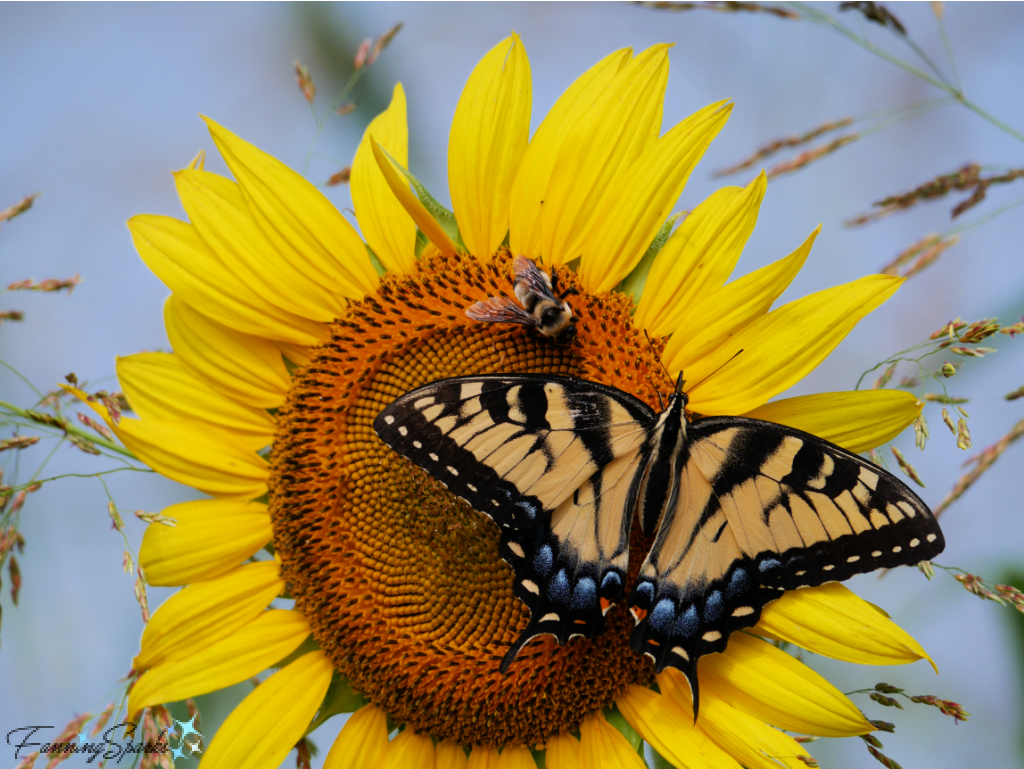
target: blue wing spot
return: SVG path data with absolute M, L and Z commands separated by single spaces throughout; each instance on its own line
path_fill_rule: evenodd
M 715 590 L 706 600 L 704 610 L 704 619 L 706 622 L 713 623 L 721 617 L 724 609 L 724 604 L 722 594 L 719 590 Z
M 774 558 L 766 558 L 758 566 L 760 572 L 764 574 L 777 568 L 782 565 L 780 561 Z
M 649 625 L 656 631 L 668 635 L 675 619 L 675 606 L 673 601 L 667 598 L 662 598 L 655 606 L 648 618 Z
M 677 618 L 673 630 L 673 635 L 688 637 L 694 636 L 698 632 L 700 624 L 695 606 L 691 605 L 686 611 Z
M 747 574 L 745 570 L 741 568 L 737 568 L 733 573 L 726 591 L 727 597 L 732 598 L 745 593 L 749 591 L 750 587 L 750 582 Z
M 565 605 L 569 603 L 570 597 L 570 587 L 568 578 L 564 569 L 561 569 L 554 577 L 548 587 L 548 595 L 549 599 L 558 604 Z
M 553 554 L 550 545 L 544 544 L 537 552 L 534 559 L 534 569 L 542 576 L 546 576 L 551 570 L 553 563 Z
M 597 602 L 597 593 L 595 581 L 589 577 L 582 577 L 574 588 L 571 603 L 571 607 L 573 611 L 582 611 L 593 608 Z
M 516 506 L 522 510 L 528 518 L 533 519 L 536 515 L 536 506 L 529 501 L 523 500 L 516 503 Z
M 654 595 L 654 587 L 653 583 L 645 581 L 638 585 L 635 589 L 634 603 L 643 609 L 649 607 L 653 601 Z
M 616 599 L 621 595 L 622 585 L 622 580 L 618 573 L 614 572 L 609 572 L 602 578 L 601 591 L 601 595 L 606 598 L 611 599 Z

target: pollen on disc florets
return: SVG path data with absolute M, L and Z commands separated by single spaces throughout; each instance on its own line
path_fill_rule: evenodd
M 504 251 L 486 265 L 471 257 L 424 257 L 416 274 L 384 277 L 377 295 L 352 304 L 345 316 L 331 324 L 331 341 L 315 349 L 310 364 L 298 371 L 280 418 L 272 456 L 271 503 L 275 546 L 281 555 L 283 574 L 316 639 L 340 674 L 400 724 L 464 745 L 542 744 L 550 735 L 576 728 L 584 717 L 611 702 L 628 684 L 651 680 L 651 666 L 628 648 L 633 623 L 622 604 L 608 613 L 606 631 L 593 641 L 578 638 L 561 648 L 549 637 L 528 644 L 505 677 L 498 672 L 499 661 L 528 622 L 528 610 L 512 595 L 513 571 L 498 555 L 499 528 L 379 440 L 371 423 L 382 408 L 409 390 L 437 379 L 483 373 L 543 373 L 572 375 L 613 385 L 655 405 L 658 389 L 669 389 L 651 345 L 631 324 L 629 299 L 617 293 L 594 295 L 584 292 L 571 271 L 556 268 L 556 284 L 579 291 L 572 301 L 580 333 L 567 347 L 516 326 L 480 323 L 466 318 L 463 309 L 490 296 L 512 296 L 510 255 Z M 630 582 L 643 558 L 646 543 L 635 528 Z

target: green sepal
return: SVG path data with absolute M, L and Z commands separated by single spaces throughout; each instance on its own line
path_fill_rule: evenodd
M 658 233 L 645 253 L 634 269 L 620 283 L 615 290 L 620 293 L 630 295 L 633 301 L 634 307 L 638 304 L 642 295 L 648 275 L 656 257 L 672 233 L 673 227 L 682 214 L 677 213 L 670 216 Z
M 373 251 L 368 244 L 365 244 L 368 255 L 372 265 L 379 277 L 383 277 L 388 273 L 386 268 Z
M 414 248 L 414 253 L 416 258 L 419 259 L 429 241 L 425 234 L 417 226 L 416 233 L 416 238 Z
M 370 702 L 365 696 L 352 690 L 349 681 L 336 672 L 332 678 L 328 691 L 317 714 L 305 732 L 307 736 L 332 716 L 343 713 L 352 713 Z
M 624 736 L 641 757 L 644 755 L 643 740 L 641 736 L 636 732 L 616 706 L 614 705 L 610 708 L 604 709 L 604 716 L 607 722 L 610 724 Z
M 546 750 L 531 749 L 531 755 L 538 769 L 546 769 Z
M 466 250 L 461 237 L 454 213 L 438 202 L 418 179 L 392 157 L 382 146 L 381 150 L 405 179 L 410 183 L 420 202 L 445 232 L 461 249 Z
M 649 765 L 652 769 L 675 769 L 675 765 L 670 762 L 659 754 L 657 751 L 652 748 L 652 759 Z

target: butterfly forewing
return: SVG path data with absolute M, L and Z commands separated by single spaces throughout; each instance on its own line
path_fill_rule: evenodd
M 375 430 L 384 442 L 428 471 L 476 509 L 490 516 L 501 528 L 527 529 L 547 520 L 559 505 L 599 469 L 619 456 L 639 450 L 654 416 L 644 403 L 622 392 L 573 378 L 532 375 L 489 375 L 438 381 L 412 391 L 385 408 L 374 421 Z
M 677 503 L 663 518 L 634 593 L 642 620 L 634 635 L 634 648 L 655 658 L 656 667 L 675 666 L 686 674 L 696 695 L 696 663 L 700 656 L 724 649 L 730 632 L 756 624 L 763 606 L 786 590 L 844 579 L 879 568 L 916 563 L 940 553 L 945 543 L 937 523 L 925 504 L 901 481 L 862 458 L 809 434 L 771 423 L 741 418 L 718 417 L 701 420 L 689 425 L 687 453 L 680 455 L 680 489 Z

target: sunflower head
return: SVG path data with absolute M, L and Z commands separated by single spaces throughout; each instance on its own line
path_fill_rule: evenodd
M 872 728 L 851 702 L 808 668 L 759 638 L 744 636 L 702 663 L 702 717 L 694 726 L 689 694 L 670 671 L 655 677 L 649 663 L 628 648 L 633 622 L 621 605 L 608 612 L 604 633 L 559 646 L 547 638 L 531 642 L 505 676 L 497 666 L 530 618 L 512 590 L 513 571 L 499 556 L 498 527 L 379 441 L 371 426 L 380 410 L 410 389 L 441 379 L 487 372 L 570 375 L 619 388 L 657 409 L 684 370 L 693 415 L 746 414 L 806 429 L 858 452 L 888 440 L 917 417 L 914 397 L 881 390 L 769 401 L 813 369 L 864 315 L 896 291 L 900 279 L 874 275 L 771 309 L 807 258 L 816 230 L 790 256 L 728 283 L 756 219 L 766 179 L 717 191 L 679 223 L 670 213 L 693 168 L 728 117 L 731 105 L 715 102 L 662 132 L 669 45 L 614 52 L 576 79 L 530 138 L 531 74 L 523 44 L 515 34 L 486 53 L 464 87 L 449 137 L 450 212 L 409 173 L 405 93 L 397 85 L 389 108 L 371 122 L 355 155 L 350 183 L 359 232 L 308 181 L 209 119 L 207 125 L 235 180 L 205 172 L 200 161 L 174 175 L 189 221 L 144 215 L 129 222 L 138 253 L 173 292 L 164 309 L 173 354 L 147 353 L 119 359 L 118 375 L 138 418 L 109 422 L 127 447 L 155 469 L 212 497 L 167 509 L 177 527 L 150 527 L 140 556 L 152 584 L 188 585 L 158 609 L 143 636 L 129 702 L 130 711 L 218 689 L 277 667 L 229 717 L 203 757 L 203 767 L 274 767 L 297 740 L 335 712 L 352 712 L 324 766 L 463 766 L 470 763 L 532 768 L 531 749 L 546 749 L 548 767 L 640 766 L 635 739 L 643 738 L 674 765 L 754 766 L 800 765 L 805 749 L 774 727 L 830 736 L 863 734 Z M 766 611 L 753 633 L 852 661 L 892 664 L 926 656 L 913 640 L 842 587 L 832 586 L 789 594 Z M 513 258 L 521 254 L 537 262 L 571 298 L 578 334 L 565 345 L 517 325 L 474 322 L 464 311 L 478 301 L 515 296 Z M 635 526 L 631 534 L 628 582 L 632 582 L 650 542 Z

